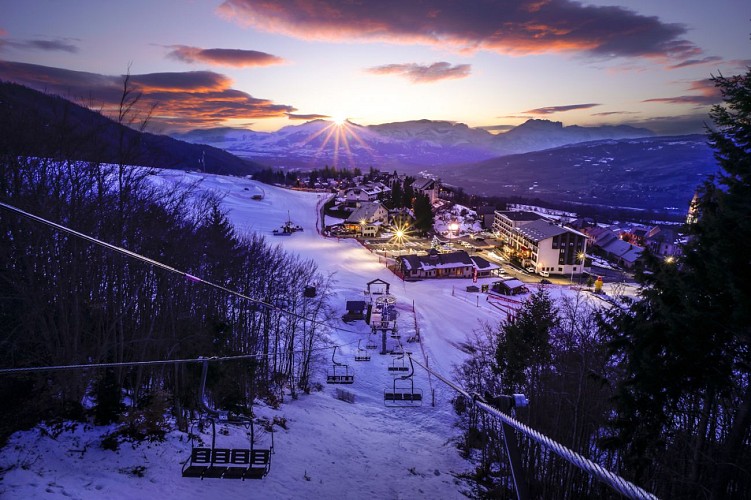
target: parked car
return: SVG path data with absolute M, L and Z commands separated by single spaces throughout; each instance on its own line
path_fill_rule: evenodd
M 548 271 L 541 270 L 540 272 L 539 270 L 539 274 L 544 277 L 549 277 L 550 275 Z
M 534 273 L 535 272 L 535 268 L 533 266 L 529 266 L 525 268 L 526 271 L 530 273 Z

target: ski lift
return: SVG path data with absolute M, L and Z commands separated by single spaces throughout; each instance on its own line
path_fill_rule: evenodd
M 409 373 L 398 377 L 394 378 L 392 387 L 384 389 L 384 406 L 391 407 L 421 406 L 423 401 L 423 394 L 422 389 L 414 387 L 414 383 L 413 379 L 414 373 L 414 369 L 412 361 L 410 356 L 409 361 Z
M 398 344 L 394 346 L 390 352 L 390 354 L 396 356 L 400 357 L 405 355 L 405 351 L 401 343 L 398 343 Z
M 366 345 L 366 349 L 369 350 L 376 350 L 378 347 L 374 339 L 373 340 L 373 335 L 371 334 L 368 339 L 368 341 Z
M 404 372 L 409 371 L 409 367 L 406 365 L 405 356 L 403 355 L 393 359 L 391 365 L 387 367 L 389 372 Z
M 195 434 L 191 431 L 191 455 L 182 466 L 182 477 L 207 478 L 242 479 L 261 479 L 269 473 L 271 457 L 274 446 L 273 431 L 271 435 L 271 446 L 267 449 L 258 449 L 254 447 L 255 435 L 253 422 L 252 418 L 235 417 L 226 412 L 220 412 L 209 407 L 205 400 L 205 384 L 208 367 L 208 360 L 204 360 L 202 372 L 200 403 L 210 420 L 212 429 L 212 436 L 211 447 L 195 447 Z M 216 448 L 216 425 L 217 421 L 233 424 L 243 424 L 248 430 L 249 448 Z
M 355 361 L 370 361 L 371 359 L 370 353 L 369 353 L 367 349 L 364 349 L 360 347 L 360 340 L 358 340 L 358 344 L 357 351 L 355 355 Z
M 354 375 L 350 373 L 348 365 L 335 361 L 335 354 L 338 346 L 334 346 L 334 350 L 332 354 L 332 367 L 331 371 L 327 373 L 327 378 L 326 382 L 329 384 L 352 384 L 354 381 Z

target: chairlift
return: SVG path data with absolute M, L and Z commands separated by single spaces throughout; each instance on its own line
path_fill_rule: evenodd
M 421 406 L 423 401 L 423 392 L 421 388 L 415 388 L 413 379 L 414 373 L 414 369 L 411 357 L 409 357 L 409 373 L 394 378 L 392 387 L 384 389 L 384 405 L 388 407 L 396 407 Z
M 393 359 L 391 364 L 387 367 L 389 372 L 404 372 L 409 371 L 409 367 L 406 365 L 405 356 L 403 355 Z
M 358 345 L 357 350 L 355 356 L 355 361 L 370 361 L 371 359 L 370 353 L 369 353 L 367 349 L 364 349 L 360 347 L 360 340 L 358 340 Z
M 205 384 L 208 366 L 208 360 L 204 360 L 202 372 L 200 403 L 208 417 L 212 428 L 212 436 L 211 447 L 195 447 L 195 435 L 192 431 L 196 424 L 194 423 L 190 433 L 191 439 L 191 455 L 184 463 L 182 469 L 182 477 L 207 478 L 241 479 L 261 479 L 269 473 L 271 457 L 274 446 L 273 431 L 271 435 L 271 446 L 267 449 L 255 449 L 255 432 L 252 418 L 240 417 L 233 416 L 226 412 L 221 412 L 209 407 L 205 400 Z M 216 448 L 216 421 L 232 424 L 243 424 L 248 431 L 249 448 Z
M 371 334 L 368 339 L 368 341 L 366 345 L 366 349 L 369 350 L 374 350 L 378 349 L 378 347 L 374 339 L 373 340 L 373 335 Z
M 354 381 L 354 374 L 350 373 L 348 365 L 335 361 L 335 354 L 338 346 L 335 346 L 332 355 L 332 369 L 327 374 L 326 382 L 329 384 L 352 384 Z
M 401 343 L 397 343 L 392 349 L 389 354 L 400 357 L 405 355 L 405 351 L 403 345 L 402 347 Z

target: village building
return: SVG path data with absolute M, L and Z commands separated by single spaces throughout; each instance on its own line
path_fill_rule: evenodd
M 439 188 L 440 190 L 439 182 L 434 179 L 426 178 L 421 178 L 415 180 L 412 184 L 413 190 L 427 196 L 431 204 L 433 204 L 438 200 L 439 196 Z
M 373 237 L 377 236 L 382 227 L 388 223 L 388 211 L 383 205 L 378 202 L 369 202 L 362 205 L 353 211 L 343 223 L 345 229 L 351 232 L 359 233 L 362 237 Z
M 588 231 L 589 237 L 595 247 L 599 248 L 607 259 L 627 269 L 632 269 L 641 256 L 644 248 L 622 240 L 612 229 L 601 227 L 592 228 Z
M 432 248 L 426 255 L 407 255 L 399 257 L 400 270 L 405 279 L 442 278 L 470 278 L 487 277 L 495 275 L 499 272 L 500 267 L 496 264 L 489 262 L 481 257 L 470 257 L 468 253 L 464 250 L 447 253 L 440 253 Z
M 523 282 L 515 278 L 509 278 L 509 279 L 493 282 L 491 287 L 491 291 L 503 295 L 517 295 L 527 293 L 528 290 Z
M 524 267 L 529 267 L 531 271 L 544 275 L 551 274 L 574 274 L 583 272 L 587 239 L 586 235 L 569 228 L 557 225 L 549 221 L 541 219 L 513 228 L 509 245 L 520 258 Z
M 526 211 L 496 211 L 494 213 L 494 219 L 492 225 L 492 229 L 496 236 L 509 245 L 514 236 L 514 229 L 544 218 L 537 213 Z
M 391 188 L 380 182 L 375 182 L 359 185 L 359 186 L 347 189 L 343 192 L 341 196 L 344 200 L 345 205 L 353 207 L 358 207 L 368 202 L 371 202 L 382 199 L 391 191 Z

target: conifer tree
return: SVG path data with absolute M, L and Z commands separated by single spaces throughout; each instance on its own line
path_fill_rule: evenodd
M 630 473 L 638 480 L 652 478 L 665 489 L 661 493 L 670 496 L 690 495 L 695 487 L 711 485 L 712 498 L 740 497 L 751 492 L 750 455 L 747 444 L 751 422 L 751 390 L 749 386 L 751 371 L 751 263 L 748 256 L 748 246 L 751 241 L 751 75 L 751 70 L 742 76 L 712 78 L 723 95 L 724 103 L 713 107 L 709 115 L 716 126 L 708 132 L 721 171 L 700 186 L 696 203 L 698 219 L 688 227 L 690 238 L 684 249 L 684 256 L 675 263 L 660 262 L 655 256 L 648 256 L 647 265 L 653 272 L 639 275 L 642 286 L 641 297 L 624 310 L 613 308 L 605 318 L 604 325 L 614 358 L 619 364 L 617 415 L 613 422 L 614 436 L 607 443 L 622 450 Z M 669 479 L 682 475 L 680 484 L 668 490 Z

